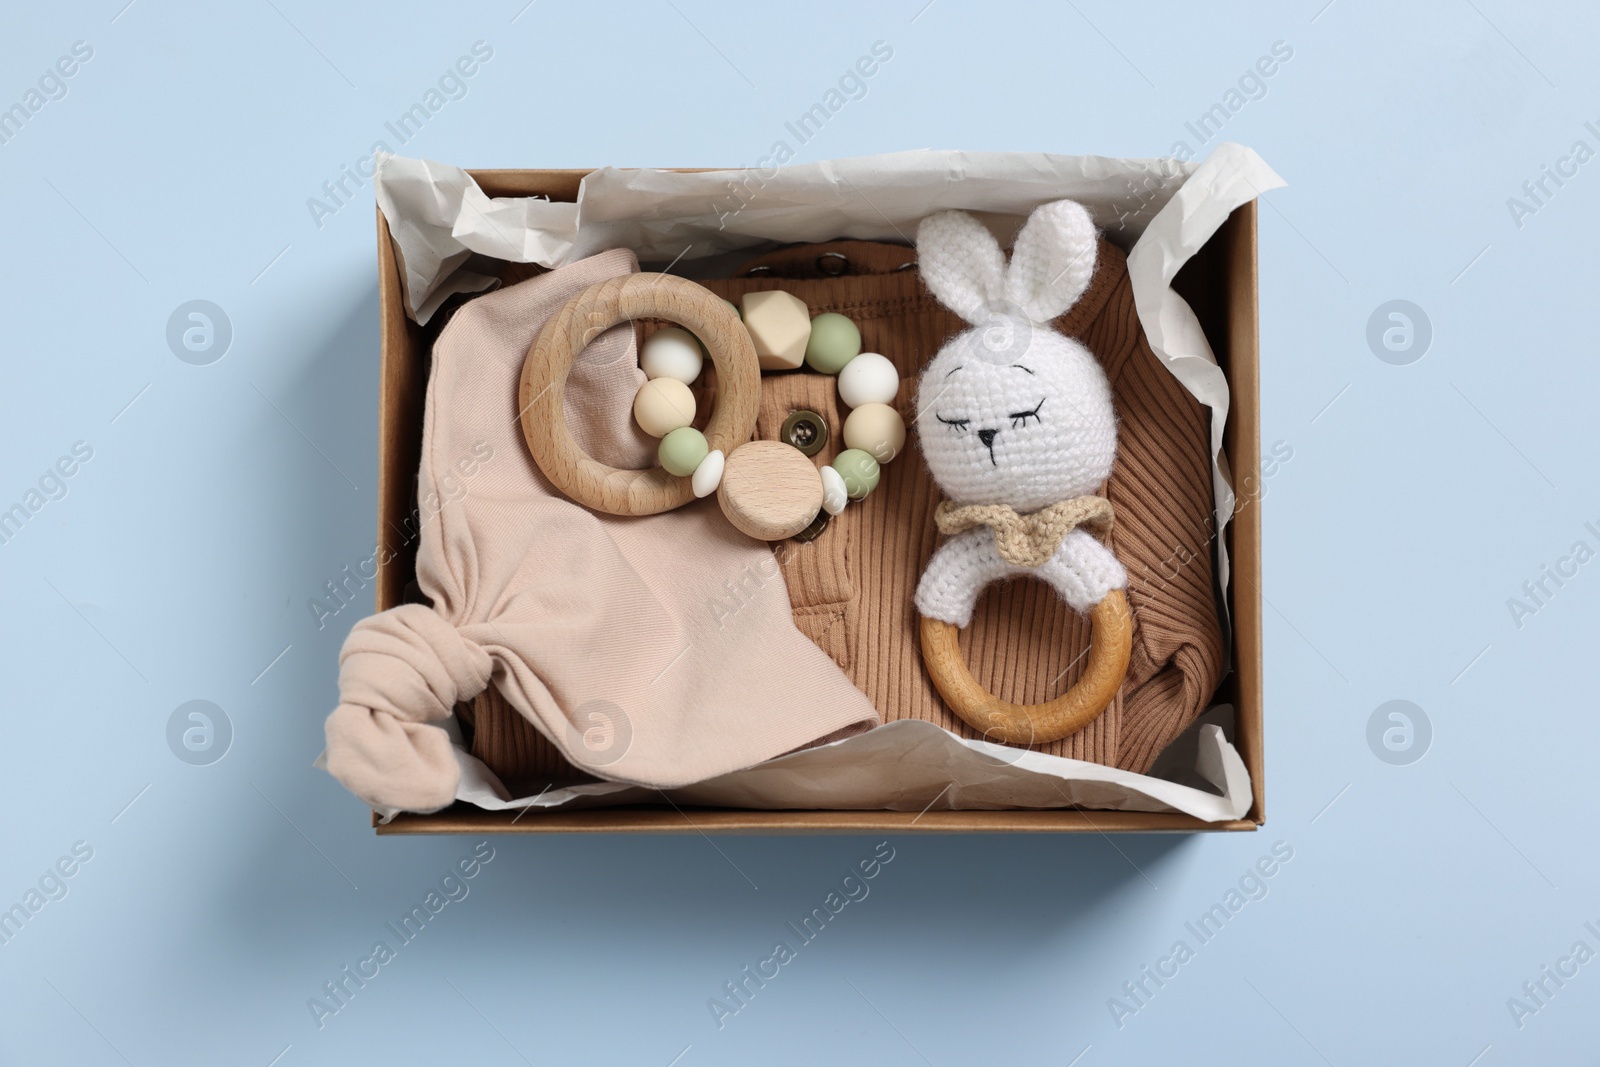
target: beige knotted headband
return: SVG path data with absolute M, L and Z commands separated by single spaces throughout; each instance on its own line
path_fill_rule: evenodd
M 937 527 L 942 534 L 953 535 L 980 526 L 993 528 L 997 551 L 1005 561 L 1018 567 L 1037 568 L 1052 557 L 1068 533 L 1081 526 L 1101 540 L 1110 532 L 1113 522 L 1113 505 L 1104 497 L 1087 495 L 1068 499 L 1027 514 L 1020 514 L 1007 504 L 985 504 L 959 505 L 947 500 L 938 505 L 935 515 Z

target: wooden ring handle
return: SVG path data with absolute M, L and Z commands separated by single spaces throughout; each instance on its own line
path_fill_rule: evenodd
M 754 435 L 760 400 L 760 366 L 751 340 L 738 315 L 721 298 L 691 281 L 667 274 L 636 273 L 596 284 L 573 296 L 542 326 L 525 359 L 518 391 L 522 430 L 533 458 L 546 477 L 567 497 L 594 510 L 617 515 L 640 516 L 665 512 L 694 500 L 691 479 L 672 475 L 664 469 L 627 470 L 610 467 L 592 458 L 579 447 L 564 419 L 564 398 L 568 374 L 577 355 L 604 331 L 620 323 L 639 318 L 665 319 L 685 327 L 704 344 L 716 372 L 716 401 L 705 434 L 711 450 L 721 450 L 726 457 Z
M 1068 737 L 1090 724 L 1111 703 L 1125 676 L 1131 656 L 1132 619 L 1122 590 L 1112 590 L 1091 612 L 1092 632 L 1088 663 L 1081 677 L 1068 691 L 1045 703 L 1021 706 L 998 698 L 980 686 L 965 664 L 958 645 L 958 628 L 950 623 L 926 617 L 919 619 L 923 661 L 937 690 L 954 712 L 987 739 L 1023 746 L 1046 743 Z

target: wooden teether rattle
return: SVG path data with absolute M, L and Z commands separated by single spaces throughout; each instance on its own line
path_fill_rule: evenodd
M 1068 737 L 1091 723 L 1114 699 L 1130 662 L 1132 623 L 1125 595 L 1126 571 L 1103 541 L 1112 521 L 1111 503 L 1095 494 L 1111 473 L 1116 447 L 1116 417 L 1110 385 L 1093 354 L 1051 324 L 1081 297 L 1093 273 L 1098 243 L 1092 220 L 1081 204 L 1061 200 L 1038 208 L 1019 232 L 1009 266 L 993 236 L 973 216 L 950 210 L 923 219 L 916 235 L 921 275 L 934 296 L 973 327 L 947 341 L 922 371 L 916 404 L 918 437 L 930 473 L 948 499 L 935 516 L 946 538 L 928 562 L 915 594 L 924 664 L 935 687 L 954 712 L 989 739 L 1025 746 Z M 1024 576 L 1046 581 L 1073 609 L 1090 616 L 1093 627 L 1088 663 L 1081 679 L 1064 694 L 1043 704 L 1018 706 L 984 690 L 961 659 L 956 630 L 968 624 L 981 590 L 993 581 Z
M 637 274 L 597 284 L 574 296 L 545 323 L 525 358 L 519 393 L 522 428 L 534 460 L 556 488 L 581 505 L 612 514 L 640 516 L 668 511 L 714 491 L 728 522 L 752 538 L 776 542 L 813 527 L 821 511 L 838 515 L 848 500 L 864 498 L 878 482 L 878 465 L 894 458 L 904 442 L 904 424 L 891 405 L 899 384 L 893 366 L 880 355 L 860 352 L 860 331 L 842 315 L 827 313 L 811 319 L 803 302 L 783 291 L 746 293 L 743 320 L 729 303 L 690 281 L 664 274 Z M 634 416 L 641 429 L 662 439 L 659 468 L 625 471 L 600 463 L 580 449 L 563 419 L 566 377 L 579 353 L 606 329 L 634 318 L 664 319 L 689 329 L 654 333 L 641 350 L 641 366 L 649 378 L 635 399 Z M 838 374 L 842 398 L 856 409 L 842 429 L 848 447 L 820 472 L 798 446 L 750 440 L 756 425 L 761 367 L 770 360 L 774 369 L 793 369 L 803 360 L 824 373 Z M 700 372 L 702 345 L 717 369 L 716 405 L 704 432 L 692 428 L 695 402 L 689 387 Z
M 692 481 L 659 467 L 629 471 L 604 465 L 583 451 L 573 437 L 563 415 L 567 376 L 577 355 L 606 329 L 636 318 L 664 319 L 684 326 L 703 343 L 717 372 L 715 406 L 704 433 L 710 448 L 728 456 L 749 441 L 755 430 L 760 398 L 760 369 L 751 338 L 730 305 L 701 286 L 670 274 L 638 273 L 599 283 L 574 296 L 545 323 L 527 354 L 520 382 L 519 403 L 523 432 L 535 462 L 559 491 L 580 504 L 608 514 L 642 516 L 668 511 L 694 500 Z

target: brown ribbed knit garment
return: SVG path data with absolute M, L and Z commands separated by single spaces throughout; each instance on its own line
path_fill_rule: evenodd
M 1105 491 L 1117 510 L 1110 545 L 1127 568 L 1135 634 L 1128 677 L 1110 708 L 1086 730 L 1037 750 L 1141 772 L 1204 709 L 1223 674 L 1225 651 L 1213 590 L 1211 481 L 1208 454 L 1208 413 L 1153 356 L 1137 319 L 1123 252 L 1101 239 L 1096 273 L 1086 294 L 1055 326 L 1093 351 L 1111 380 L 1119 422 L 1117 461 Z M 775 544 L 798 627 L 834 659 L 888 721 L 912 717 L 931 721 L 964 737 L 980 736 L 945 707 L 922 668 L 912 593 L 938 538 L 934 518 L 939 493 L 914 445 L 882 469 L 881 485 L 863 501 L 852 503 L 814 542 Z M 915 250 L 881 243 L 845 241 L 783 249 L 745 264 L 739 278 L 702 283 L 736 302 L 746 292 L 780 287 L 803 299 L 814 314 L 835 310 L 858 323 L 865 350 L 880 352 L 896 364 L 903 381 L 897 405 L 910 426 L 913 386 L 922 366 L 963 323 L 928 294 L 914 268 Z M 996 695 L 1021 704 L 1050 700 L 1078 679 L 1090 627 L 1042 583 L 1024 580 L 992 586 L 983 596 L 960 644 L 975 677 Z M 576 774 L 492 688 L 472 708 L 473 752 L 514 788 Z M 785 417 L 801 407 L 823 415 L 831 432 L 818 464 L 837 455 L 844 416 L 834 377 L 804 372 L 765 375 L 757 437 L 777 440 Z

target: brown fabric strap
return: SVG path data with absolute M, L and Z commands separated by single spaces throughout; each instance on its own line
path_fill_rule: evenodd
M 946 535 L 954 535 L 979 526 L 993 528 L 997 548 L 1002 559 L 1015 566 L 1036 568 L 1050 559 L 1069 532 L 1081 526 L 1101 540 L 1108 535 L 1113 523 L 1113 505 L 1104 497 L 1088 495 L 1065 500 L 1028 514 L 1020 514 L 1007 504 L 959 505 L 947 500 L 939 502 L 935 515 L 937 528 Z

